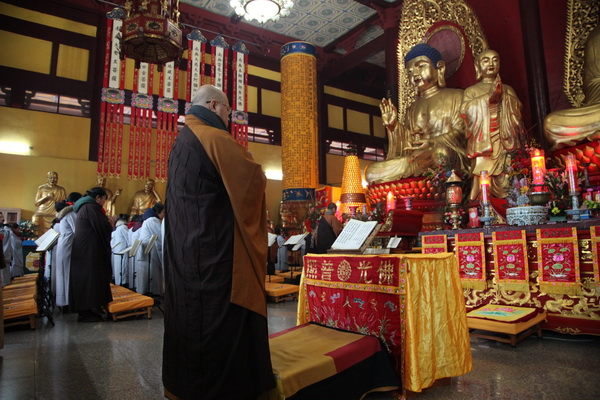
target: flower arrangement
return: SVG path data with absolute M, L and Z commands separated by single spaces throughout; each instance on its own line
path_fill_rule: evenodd
M 18 226 L 19 225 L 17 234 L 21 240 L 32 240 L 37 238 L 36 230 L 37 226 L 32 221 L 26 220 L 22 220 L 18 222 Z
M 549 191 L 554 196 L 550 204 L 549 213 L 550 216 L 564 216 L 570 204 L 570 200 L 568 194 L 569 189 L 568 182 L 564 172 L 560 172 L 555 169 L 548 171 L 545 178 L 545 183 Z

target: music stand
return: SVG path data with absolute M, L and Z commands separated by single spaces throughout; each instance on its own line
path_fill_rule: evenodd
M 152 274 L 151 255 L 151 251 L 159 235 L 153 234 L 150 239 L 144 251 L 144 252 L 148 257 L 148 270 L 147 289 L 146 293 L 150 294 L 151 295 L 153 294 L 150 289 L 151 288 Z
M 142 242 L 138 239 L 136 239 L 131 247 L 129 251 L 129 258 L 133 258 L 133 262 L 132 281 L 132 290 L 137 293 L 136 286 L 136 275 L 137 275 L 135 262 L 135 258 L 134 258 Z
M 128 253 L 132 248 L 134 246 L 130 246 L 120 251 L 113 251 L 113 254 L 121 256 L 120 257 L 120 283 L 122 286 L 123 282 L 123 259 L 124 255 Z M 122 243 L 120 242 L 113 246 L 113 249 L 117 247 L 117 246 Z

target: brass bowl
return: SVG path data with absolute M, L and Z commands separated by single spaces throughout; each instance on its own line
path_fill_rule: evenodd
M 530 204 L 536 206 L 544 206 L 550 201 L 551 195 L 549 192 L 531 192 L 528 196 L 530 200 Z

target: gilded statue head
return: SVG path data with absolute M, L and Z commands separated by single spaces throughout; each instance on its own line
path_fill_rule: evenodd
M 495 50 L 488 49 L 481 52 L 475 61 L 476 78 L 478 81 L 487 78 L 491 79 L 495 79 L 499 72 L 500 68 L 500 59 L 499 55 Z
M 148 179 L 145 184 L 145 185 L 144 189 L 146 193 L 150 193 L 152 192 L 154 188 L 155 182 L 153 179 Z
M 445 87 L 445 81 L 444 77 L 445 69 L 445 64 L 438 50 L 425 43 L 421 43 L 412 47 L 406 55 L 404 59 L 409 81 L 419 92 L 423 92 L 435 86 L 441 87 Z
M 47 173 L 47 183 L 51 186 L 55 186 L 58 182 L 58 173 L 54 171 L 51 171 Z

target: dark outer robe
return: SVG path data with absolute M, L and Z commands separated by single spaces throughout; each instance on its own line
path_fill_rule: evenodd
M 259 164 L 255 163 L 245 149 L 234 141 L 227 132 L 206 125 L 194 116 L 187 116 L 186 125 L 175 142 L 169 159 L 165 222 L 164 255 L 165 283 L 165 328 L 163 354 L 163 382 L 167 392 L 182 399 L 249 399 L 274 386 L 269 350 L 264 287 L 267 248 L 266 217 L 264 194 L 266 179 Z
M 97 202 L 83 204 L 78 211 L 75 226 L 75 232 L 73 238 L 70 268 L 70 278 L 69 303 L 73 311 L 82 311 L 104 306 L 112 300 L 110 285 L 112 274 L 110 241 L 112 229 L 107 217 L 102 213 L 102 208 Z

